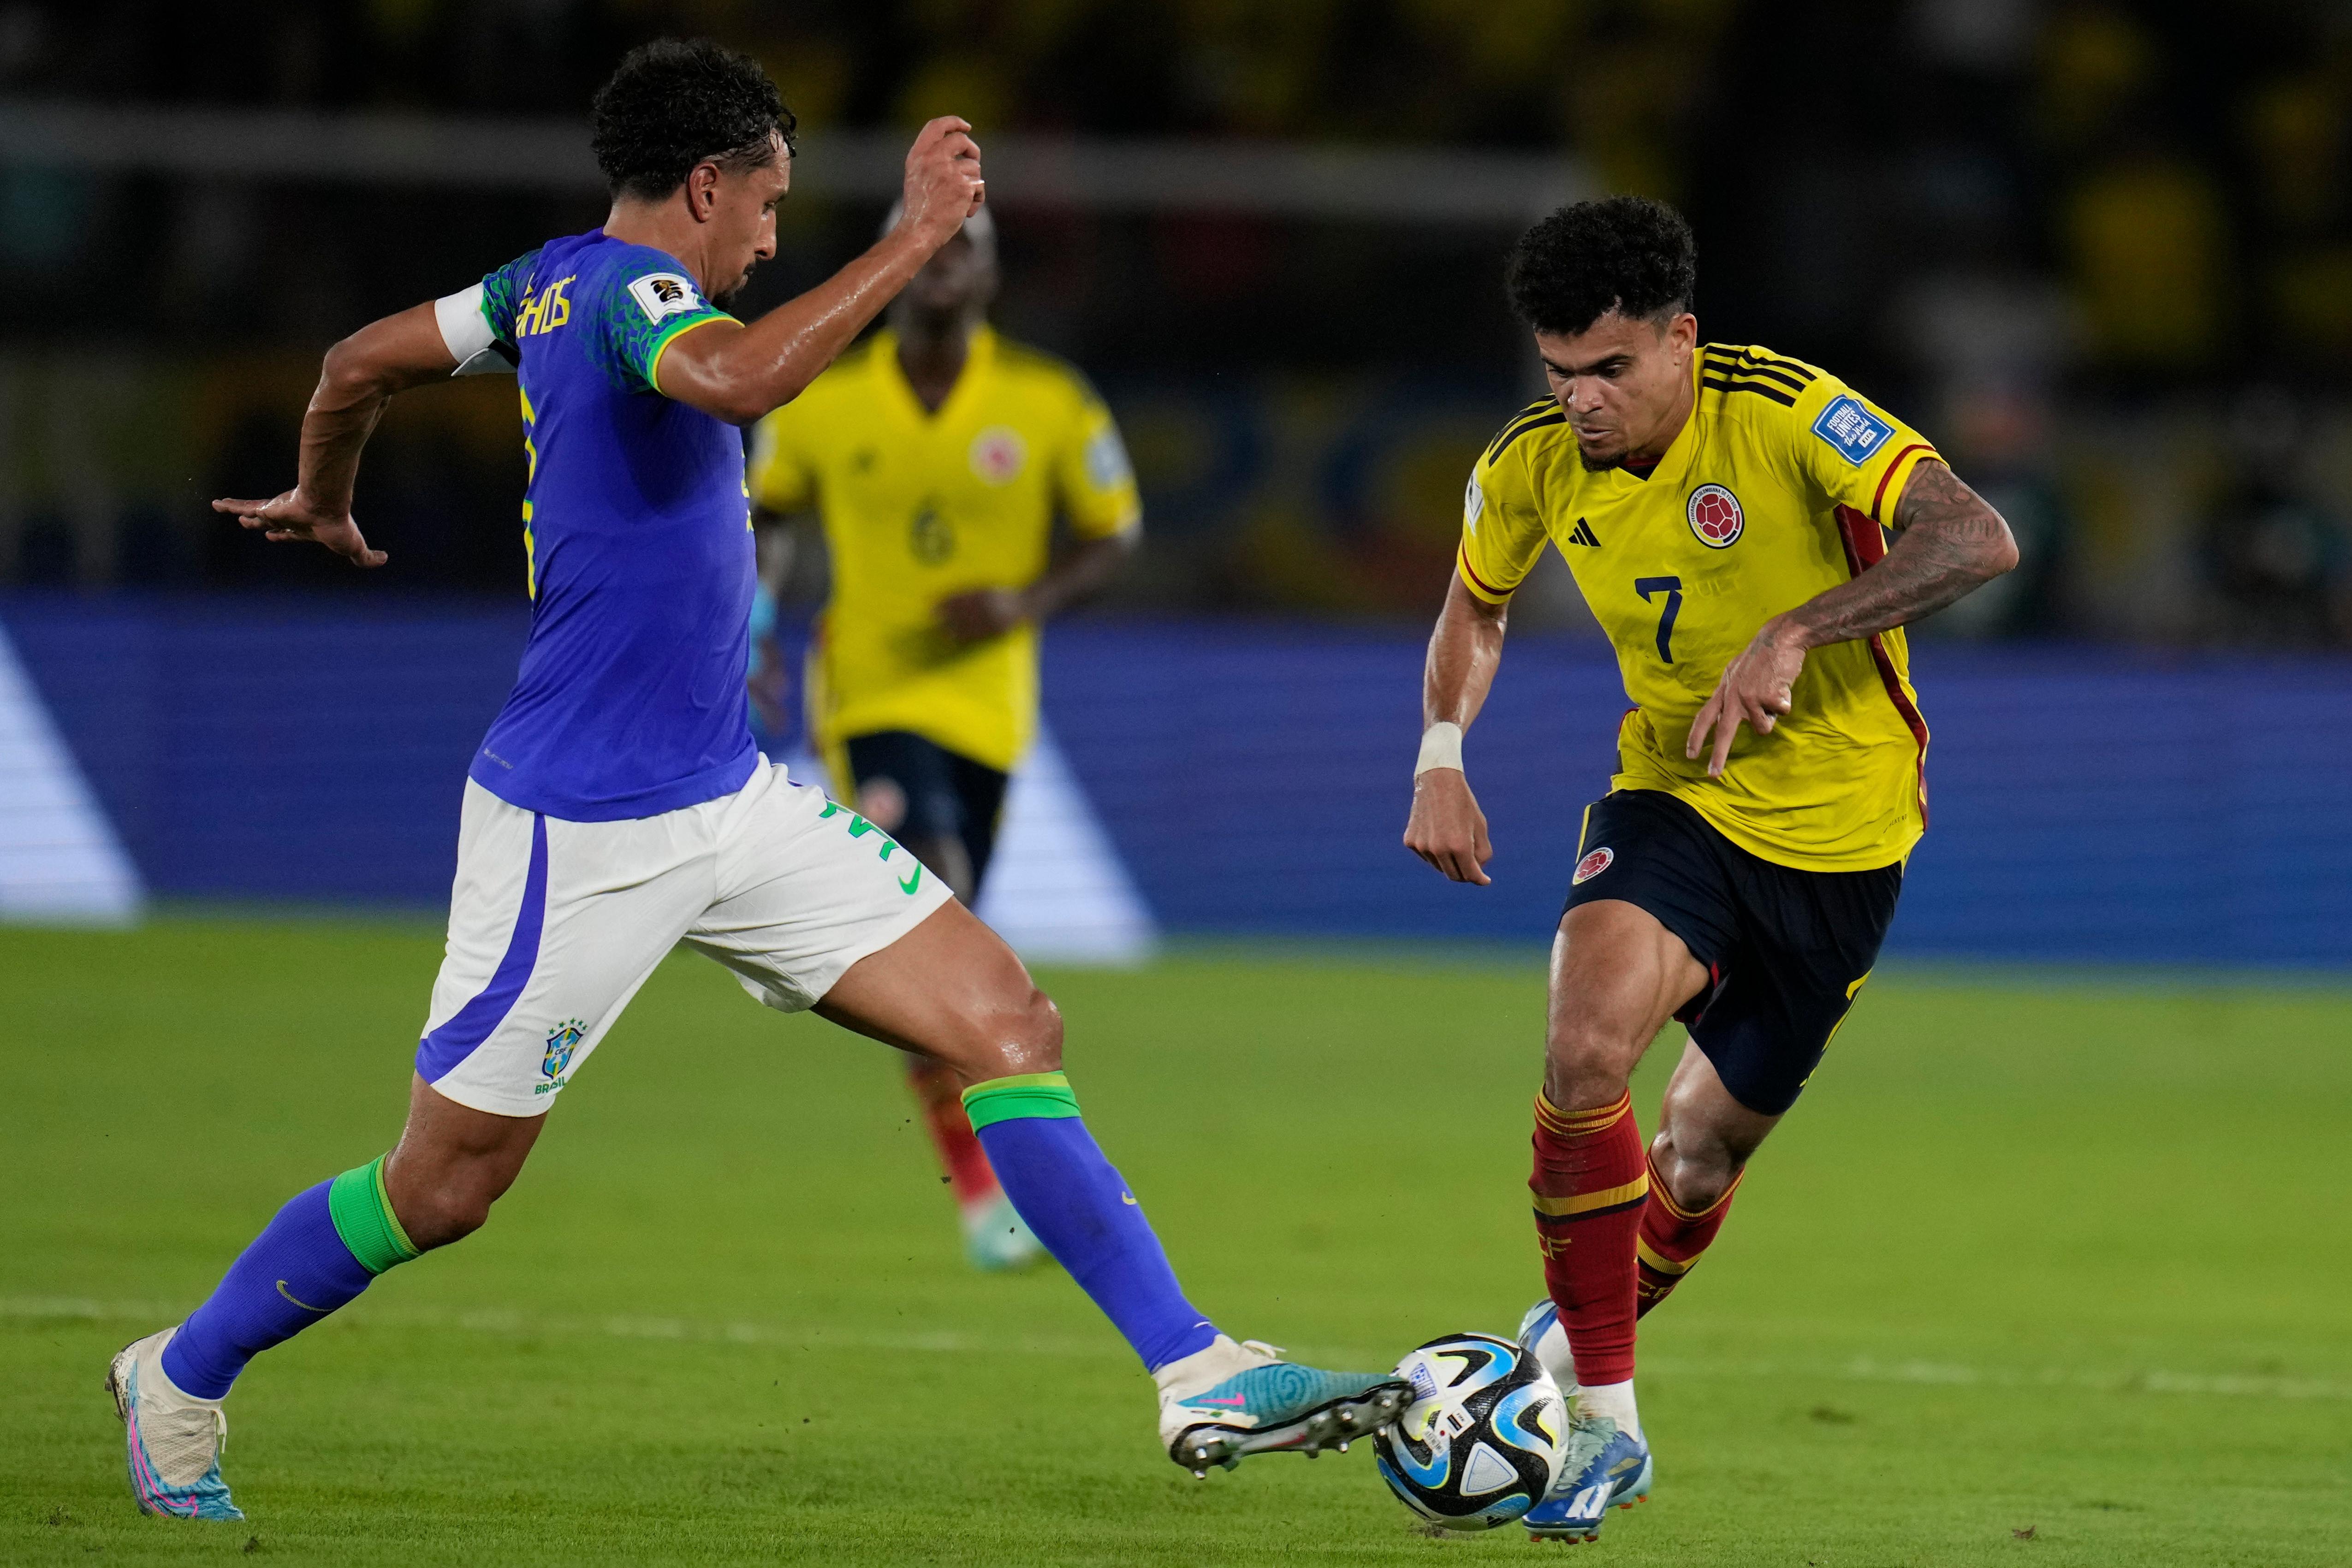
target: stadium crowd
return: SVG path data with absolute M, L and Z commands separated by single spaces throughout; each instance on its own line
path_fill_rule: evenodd
M 1233 0 L 930 0 L 884 7 L 719 0 L 374 0 L 160 6 L 0 3 L 0 94 L 17 100 L 573 116 L 623 47 L 662 31 L 710 33 L 753 52 L 776 74 L 807 128 L 903 126 L 951 107 L 982 126 L 1071 136 L 1175 136 L 1559 152 L 1602 187 L 1667 196 L 1691 212 L 1707 257 L 1706 333 L 1833 363 L 1935 433 L 2017 526 L 2025 568 L 1945 618 L 1948 632 L 2305 645 L 2352 644 L 2352 404 L 2341 368 L 2352 338 L 2352 24 L 2317 0 L 2249 0 L 2256 24 L 2219 29 L 2195 7 L 2074 0 L 1747 3 L 1737 0 L 1314 0 L 1272 7 Z M 1093 370 L 1131 433 L 1153 526 L 1150 555 L 1119 598 L 1158 607 L 1418 614 L 1452 537 L 1462 473 L 1530 374 L 1501 306 L 1493 261 L 1506 235 L 1230 214 L 1132 216 L 1008 209 L 1003 321 Z M 265 583 L 330 576 L 210 528 L 187 498 L 248 487 L 242 468 L 284 443 L 282 387 L 335 323 L 435 290 L 504 258 L 450 240 L 412 240 L 413 194 L 0 166 L 0 582 Z M 418 583 L 500 589 L 517 574 L 512 422 L 482 396 L 456 395 L 388 435 L 372 484 Z M 802 287 L 862 244 L 877 214 L 814 198 L 798 205 L 765 290 Z M 593 224 L 593 200 L 481 192 L 467 237 Z M 90 356 L 45 280 L 97 265 L 116 278 L 104 355 Z

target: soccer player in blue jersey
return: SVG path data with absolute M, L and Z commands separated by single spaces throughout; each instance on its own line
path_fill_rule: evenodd
M 224 1399 L 248 1360 L 349 1303 L 386 1269 L 475 1231 L 515 1178 L 554 1103 L 653 968 L 680 941 L 726 964 L 754 997 L 938 1059 L 961 1077 L 971 1120 L 1020 1215 L 1130 1343 L 1159 1386 L 1160 1444 L 1196 1474 L 1256 1451 L 1318 1448 L 1382 1425 L 1407 1394 L 1392 1376 L 1319 1372 L 1223 1335 L 1186 1300 L 1140 1208 L 1089 1136 L 1061 1065 L 1062 1023 L 1012 952 L 887 835 L 759 755 L 748 732 L 742 686 L 754 566 L 740 430 L 804 389 L 983 200 L 979 150 L 961 119 L 926 125 L 906 161 L 904 222 L 827 282 L 747 325 L 716 307 L 774 247 L 775 210 L 791 183 L 793 119 L 756 64 L 711 44 L 667 41 L 632 52 L 595 100 L 593 146 L 614 198 L 603 228 L 550 242 L 461 292 L 374 322 L 331 350 L 304 421 L 298 485 L 276 499 L 215 503 L 275 542 L 315 541 L 364 568 L 383 565 L 349 511 L 363 442 L 391 395 L 478 363 L 518 371 L 530 470 L 524 510 L 533 617 L 516 686 L 468 770 L 446 957 L 415 1058 L 408 1119 L 394 1149 L 288 1201 L 188 1319 L 126 1346 L 109 1371 L 137 1499 L 150 1513 L 238 1519 L 218 1468 Z

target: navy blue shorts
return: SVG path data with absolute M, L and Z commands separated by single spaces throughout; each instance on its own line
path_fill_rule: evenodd
M 855 787 L 859 791 L 879 779 L 896 784 L 906 800 L 906 815 L 898 824 L 882 826 L 912 849 L 925 839 L 961 838 L 968 855 L 973 879 L 971 896 L 975 902 L 992 855 L 1010 776 L 909 731 L 889 731 L 849 737 L 844 744 Z
M 1685 803 L 1661 791 L 1615 791 L 1588 808 L 1574 880 L 1562 910 L 1605 899 L 1629 902 L 1654 916 L 1708 970 L 1709 984 L 1676 1014 L 1736 1100 L 1760 1114 L 1779 1115 L 1792 1106 L 1873 967 L 1895 911 L 1904 874 L 1901 864 L 1856 872 L 1811 872 L 1769 862 L 1735 845 Z

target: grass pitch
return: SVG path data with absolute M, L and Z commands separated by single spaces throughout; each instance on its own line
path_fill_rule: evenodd
M 890 1054 L 820 1024 L 755 1007 L 715 965 L 679 957 L 660 972 L 561 1105 L 532 1163 L 482 1236 L 390 1274 L 350 1310 L 255 1364 L 236 1391 L 226 1472 L 249 1523 L 198 1527 L 135 1514 L 100 1375 L 114 1348 L 184 1313 L 287 1194 L 378 1152 L 394 1135 L 439 936 L 424 926 L 177 920 L 124 935 L 0 932 L 0 1561 L 164 1563 L 258 1555 L 331 1563 L 1445 1563 L 1534 1552 L 1519 1531 L 1433 1540 L 1385 1494 L 1368 1455 L 1262 1458 L 1195 1483 L 1156 1452 L 1149 1383 L 1066 1278 L 971 1276 Z M 1911 973 L 1875 980 L 1805 1100 L 1760 1158 L 1720 1244 L 1643 1334 L 1643 1409 L 1660 1459 L 1653 1502 L 1611 1518 L 1596 1560 L 1634 1564 L 2340 1564 L 2352 1560 L 2350 992 Z M 1227 951 L 1178 957 L 1139 974 L 1047 974 L 1070 1020 L 1070 1067 L 1094 1128 L 1150 1210 L 1195 1300 L 1230 1329 L 1331 1363 L 1377 1365 L 1441 1331 L 1508 1331 L 1540 1289 L 1521 1183 L 1542 1001 L 1537 963 Z M 1669 1031 L 1636 1091 L 1646 1124 L 1678 1032 Z

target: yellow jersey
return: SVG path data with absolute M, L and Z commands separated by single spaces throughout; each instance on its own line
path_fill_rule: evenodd
M 927 410 L 902 374 L 895 332 L 885 330 L 836 362 L 797 398 L 763 419 L 754 439 L 750 484 L 757 503 L 778 514 L 816 509 L 830 550 L 832 586 L 810 658 L 807 711 L 813 740 L 833 758 L 850 736 L 905 730 L 999 771 L 1012 771 L 1034 730 L 1038 679 L 1035 627 L 1025 624 L 986 642 L 959 646 L 940 627 L 935 608 L 943 598 L 978 588 L 1022 589 L 1046 570 L 1056 508 L 1081 537 L 1108 537 L 1139 526 L 1140 505 L 1126 451 L 1108 410 L 1080 374 L 1061 361 L 1007 342 L 984 326 L 972 334 L 964 368 L 941 407 Z
M 1487 603 L 1505 603 L 1550 542 L 1558 547 L 1614 649 L 1632 709 L 1621 722 L 1614 788 L 1660 790 L 1686 802 L 1734 843 L 1776 864 L 1825 872 L 1876 868 L 1904 859 L 1924 829 L 1926 729 L 1909 678 L 1903 630 L 1811 649 L 1792 692 L 1792 710 L 1768 736 L 1742 728 L 1720 779 L 1684 754 L 1690 727 L 1725 668 L 1767 620 L 1853 576 L 1884 556 L 1887 524 L 1916 464 L 1939 458 L 1926 439 L 1825 372 L 1759 348 L 1703 345 L 1693 355 L 1695 405 L 1685 424 L 1646 479 L 1624 469 L 1585 470 L 1562 411 L 1549 398 L 1520 412 L 1482 454 L 1467 488 L 1458 570 L 1467 589 Z

